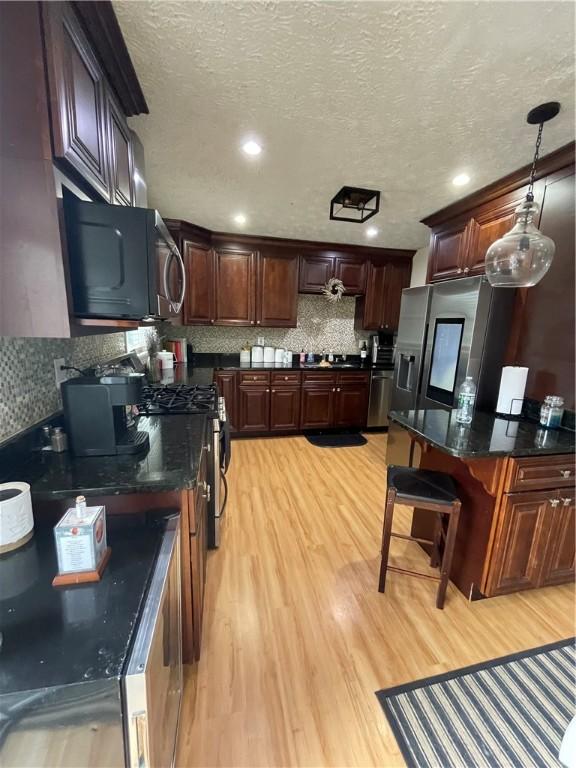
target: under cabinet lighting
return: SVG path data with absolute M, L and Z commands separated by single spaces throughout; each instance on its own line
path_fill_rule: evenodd
M 246 216 L 243 214 L 239 213 L 234 216 L 234 222 L 239 225 L 244 225 L 246 222 Z
M 366 237 L 370 238 L 374 238 L 378 233 L 379 232 L 378 228 L 374 227 L 369 227 L 366 231 Z

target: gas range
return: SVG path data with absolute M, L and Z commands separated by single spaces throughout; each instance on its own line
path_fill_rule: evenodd
M 219 399 L 215 384 L 205 385 L 194 385 L 180 384 L 156 385 L 152 384 L 143 388 L 143 395 L 142 400 L 138 405 L 139 412 L 144 415 L 197 414 L 211 415 L 216 418 L 219 412 Z

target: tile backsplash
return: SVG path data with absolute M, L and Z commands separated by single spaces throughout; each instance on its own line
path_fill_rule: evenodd
M 56 387 L 53 360 L 62 356 L 68 365 L 72 365 L 81 369 L 112 358 L 124 352 L 126 345 L 124 332 L 71 339 L 41 339 L 0 337 L 0 443 L 30 426 L 46 418 L 61 408 L 60 395 Z
M 358 354 L 358 342 L 369 337 L 368 332 L 356 332 L 354 328 L 355 297 L 344 297 L 339 303 L 330 303 L 321 296 L 306 296 L 300 295 L 298 301 L 298 326 L 294 328 L 238 327 L 198 326 L 179 327 L 175 326 L 167 326 L 161 333 L 174 337 L 186 336 L 193 346 L 195 352 L 209 352 L 232 353 L 239 352 L 244 343 L 255 344 L 258 336 L 263 336 L 267 345 L 285 347 L 297 353 L 303 348 L 316 353 L 333 350 L 335 354 Z

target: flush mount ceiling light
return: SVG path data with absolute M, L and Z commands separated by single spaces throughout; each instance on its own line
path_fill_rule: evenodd
M 239 225 L 244 225 L 246 222 L 246 217 L 244 214 L 240 213 L 234 216 L 234 222 Z
M 516 221 L 512 229 L 488 248 L 485 259 L 485 271 L 491 285 L 499 287 L 530 287 L 535 285 L 542 279 L 549 269 L 555 253 L 555 244 L 550 238 L 542 234 L 533 223 L 539 212 L 539 206 L 534 200 L 533 188 L 544 123 L 554 118 L 560 111 L 560 102 L 549 102 L 536 107 L 527 114 L 528 124 L 539 126 L 526 198 L 516 210 Z
M 242 149 L 244 153 L 250 156 L 257 156 L 262 152 L 262 148 L 261 144 L 254 140 L 246 140 L 242 145 Z
M 357 223 L 363 223 L 373 216 L 379 211 L 380 195 L 379 191 L 370 190 L 348 186 L 344 186 L 331 200 L 330 209 L 330 219 L 333 220 Z
M 454 186 L 464 186 L 470 182 L 470 176 L 465 173 L 461 173 L 453 178 L 452 182 Z
M 379 232 L 378 228 L 374 227 L 369 227 L 366 231 L 366 237 L 370 238 L 374 238 L 378 233 Z

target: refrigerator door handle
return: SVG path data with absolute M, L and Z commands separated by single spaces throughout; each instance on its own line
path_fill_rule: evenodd
M 134 730 L 137 748 L 137 768 L 150 768 L 148 749 L 148 726 L 147 715 L 145 711 L 140 711 L 132 715 L 132 726 Z

